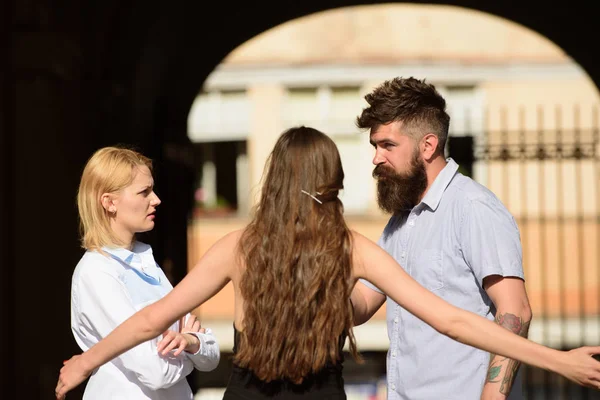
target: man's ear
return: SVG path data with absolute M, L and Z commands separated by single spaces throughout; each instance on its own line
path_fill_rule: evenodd
M 436 154 L 439 141 L 438 136 L 432 133 L 428 133 L 422 138 L 421 143 L 421 150 L 423 157 L 425 161 L 430 161 Z

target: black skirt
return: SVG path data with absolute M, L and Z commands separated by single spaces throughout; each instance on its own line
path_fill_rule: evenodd
M 286 380 L 279 380 L 268 382 L 264 382 L 257 378 L 250 370 L 234 365 L 223 399 L 228 400 L 258 400 L 262 399 L 295 400 L 303 399 L 308 400 L 346 400 L 342 370 L 343 355 L 342 350 L 345 337 L 340 339 L 340 362 L 334 365 L 328 365 L 317 373 L 307 376 L 300 385 Z M 239 332 L 234 327 L 234 355 L 237 349 Z

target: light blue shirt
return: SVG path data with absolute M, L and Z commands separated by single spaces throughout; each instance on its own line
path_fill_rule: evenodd
M 453 305 L 493 320 L 494 305 L 482 286 L 483 279 L 490 275 L 497 275 L 524 278 L 522 266 L 522 252 L 518 228 L 514 219 L 498 198 L 486 188 L 458 172 L 458 166 L 451 158 L 437 177 L 421 202 L 411 210 L 390 219 L 378 243 L 401 264 L 406 271 L 422 285 Z M 460 343 L 440 334 L 387 297 L 387 323 L 390 346 L 387 357 L 387 374 L 388 400 L 479 400 L 488 371 L 489 353 Z M 521 378 L 517 376 L 510 399 L 521 399 Z M 368 286 L 379 291 L 370 283 L 363 281 Z

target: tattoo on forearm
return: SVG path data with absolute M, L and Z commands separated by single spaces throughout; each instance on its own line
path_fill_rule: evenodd
M 501 382 L 500 391 L 503 394 L 508 395 L 512 387 L 515 377 L 520 365 L 519 362 L 508 358 L 499 356 L 495 354 L 490 354 L 490 363 L 488 372 L 487 381 L 491 383 Z M 513 314 L 507 313 L 504 314 L 498 313 L 494 321 L 501 326 L 520 336 L 527 337 L 530 323 L 530 321 L 523 321 L 523 319 Z M 501 375 L 504 370 L 504 376 Z

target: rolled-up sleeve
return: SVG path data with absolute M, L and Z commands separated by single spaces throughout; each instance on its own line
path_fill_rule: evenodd
M 491 275 L 499 275 L 505 277 L 516 277 L 524 279 L 522 264 L 522 250 L 519 231 L 514 218 L 500 201 L 493 196 L 485 195 L 466 201 L 461 220 L 459 235 L 463 257 L 473 272 L 478 281 L 482 286 L 484 278 Z

